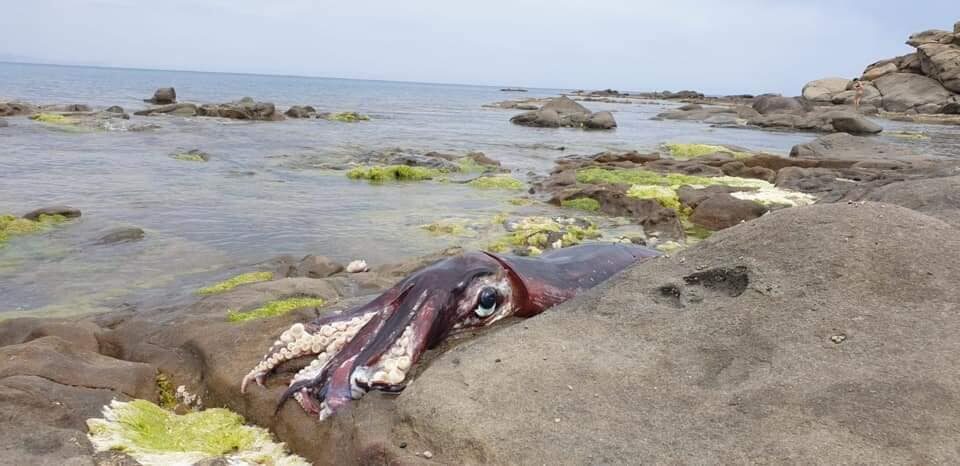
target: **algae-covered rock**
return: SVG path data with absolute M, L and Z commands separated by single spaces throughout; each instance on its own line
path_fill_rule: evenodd
M 209 161 L 210 157 L 207 153 L 197 149 L 193 149 L 186 152 L 177 153 L 172 155 L 171 157 L 177 160 L 183 161 L 194 162 L 205 162 Z
M 318 118 L 327 119 L 325 120 L 331 121 L 346 122 L 350 123 L 354 122 L 367 121 L 371 120 L 370 116 L 354 112 L 338 112 L 334 113 L 326 113 L 318 114 Z
M 216 408 L 179 415 L 144 400 L 125 402 L 115 400 L 103 408 L 103 418 L 88 419 L 89 439 L 98 451 L 120 450 L 126 453 L 145 466 L 182 464 L 189 465 L 208 459 L 223 457 L 230 464 L 269 464 L 279 466 L 309 465 L 303 458 L 288 453 L 283 443 L 276 443 L 266 429 L 245 425 L 243 417 L 226 409 Z
M 522 254 L 536 255 L 547 249 L 556 249 L 576 245 L 588 239 L 595 239 L 601 236 L 600 232 L 595 224 L 587 220 L 567 217 L 524 217 L 504 224 L 508 234 L 491 244 L 487 249 L 493 252 L 506 252 L 511 251 Z
M 442 177 L 444 172 L 435 169 L 402 165 L 389 165 L 387 166 L 379 166 L 357 167 L 352 169 L 347 172 L 347 177 L 353 179 L 360 179 L 367 180 L 373 183 L 379 183 L 393 181 L 417 181 L 430 180 Z
M 0 215 L 0 246 L 11 237 L 30 234 L 40 232 L 48 229 L 54 225 L 61 223 L 67 220 L 67 216 L 56 214 L 39 213 L 30 216 L 34 218 L 19 218 L 9 214 L 4 215 Z
M 708 155 L 719 153 L 727 154 L 737 159 L 750 157 L 749 152 L 736 150 L 720 145 L 680 143 L 667 143 L 662 146 L 673 158 L 680 159 L 691 159 Z

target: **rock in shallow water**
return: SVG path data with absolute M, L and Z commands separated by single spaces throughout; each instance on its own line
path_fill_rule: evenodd
M 166 87 L 162 88 L 158 88 L 151 99 L 147 99 L 144 101 L 154 104 L 162 105 L 167 104 L 171 104 L 176 103 L 176 90 L 172 87 Z
M 35 221 L 39 219 L 41 215 L 59 215 L 68 218 L 74 218 L 82 216 L 80 210 L 69 206 L 61 205 L 51 206 L 34 210 L 22 216 L 23 218 Z

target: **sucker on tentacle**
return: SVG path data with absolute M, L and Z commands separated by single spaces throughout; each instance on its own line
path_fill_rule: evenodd
M 659 255 L 655 250 L 624 244 L 592 244 L 549 252 L 538 258 L 524 258 L 476 252 L 442 260 L 411 275 L 369 303 L 344 313 L 329 315 L 305 324 L 296 323 L 283 333 L 259 363 L 243 378 L 240 389 L 243 394 L 251 381 L 261 385 L 268 374 L 285 361 L 312 355 L 315 359 L 296 374 L 278 403 L 277 410 L 289 398 L 295 398 L 303 409 L 323 420 L 351 401 L 361 398 L 367 391 L 374 390 L 396 393 L 404 389 L 407 375 L 425 351 L 437 345 L 452 333 L 489 325 L 508 316 L 530 317 L 571 298 L 583 290 L 589 289 L 632 264 Z

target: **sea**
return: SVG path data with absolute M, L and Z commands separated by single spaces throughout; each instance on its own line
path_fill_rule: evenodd
M 458 238 L 432 235 L 422 225 L 451 218 L 479 221 L 510 213 L 520 192 L 482 191 L 457 183 L 399 183 L 376 185 L 348 179 L 342 171 L 328 169 L 329 162 L 389 149 L 460 154 L 480 150 L 521 179 L 548 172 L 558 157 L 612 150 L 652 151 L 665 142 L 729 144 L 786 156 L 793 145 L 813 140 L 813 134 L 708 127 L 701 123 L 651 120 L 655 115 L 679 104 L 655 101 L 628 104 L 583 102 L 589 109 L 613 111 L 619 128 L 607 132 L 519 127 L 508 122 L 517 110 L 483 108 L 484 104 L 515 98 L 555 96 L 570 89 L 530 89 L 525 93 L 501 92 L 500 87 L 304 77 L 0 63 L 0 101 L 21 100 L 37 104 L 83 103 L 99 109 L 118 104 L 130 113 L 148 107 L 144 101 L 159 87 L 175 86 L 179 101 L 205 103 L 233 101 L 247 96 L 283 107 L 306 104 L 327 112 L 355 111 L 371 116 L 370 122 L 347 123 L 313 119 L 275 122 L 248 122 L 203 118 L 133 116 L 131 123 L 153 124 L 153 130 L 68 132 L 21 117 L 7 117 L 8 127 L 0 129 L 0 213 L 22 214 L 37 207 L 66 204 L 83 210 L 82 218 L 39 234 L 16 237 L 0 247 L 0 317 L 78 315 L 114 309 L 174 305 L 196 299 L 196 289 L 281 255 L 325 255 L 341 262 L 362 259 L 373 265 L 401 261 L 464 242 Z M 882 121 L 887 128 L 928 133 L 930 151 L 956 155 L 958 135 L 953 128 Z M 101 245 L 95 240 L 111 229 L 136 226 L 146 231 L 143 241 Z M 195 149 L 211 154 L 207 163 L 177 161 L 171 155 Z

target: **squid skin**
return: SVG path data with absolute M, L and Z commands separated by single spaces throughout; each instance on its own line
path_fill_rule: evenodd
M 262 385 L 264 378 L 284 361 L 305 357 L 316 359 L 297 374 L 278 403 L 278 408 L 291 397 L 296 398 L 303 408 L 323 420 L 370 390 L 397 392 L 403 391 L 408 373 L 426 350 L 435 347 L 452 334 L 489 325 L 506 317 L 532 317 L 593 287 L 632 265 L 659 255 L 656 250 L 625 244 L 591 244 L 549 251 L 536 258 L 473 252 L 439 261 L 412 274 L 370 302 L 339 314 L 328 315 L 304 324 L 299 323 L 284 332 L 262 360 L 241 382 L 242 393 L 252 380 Z

